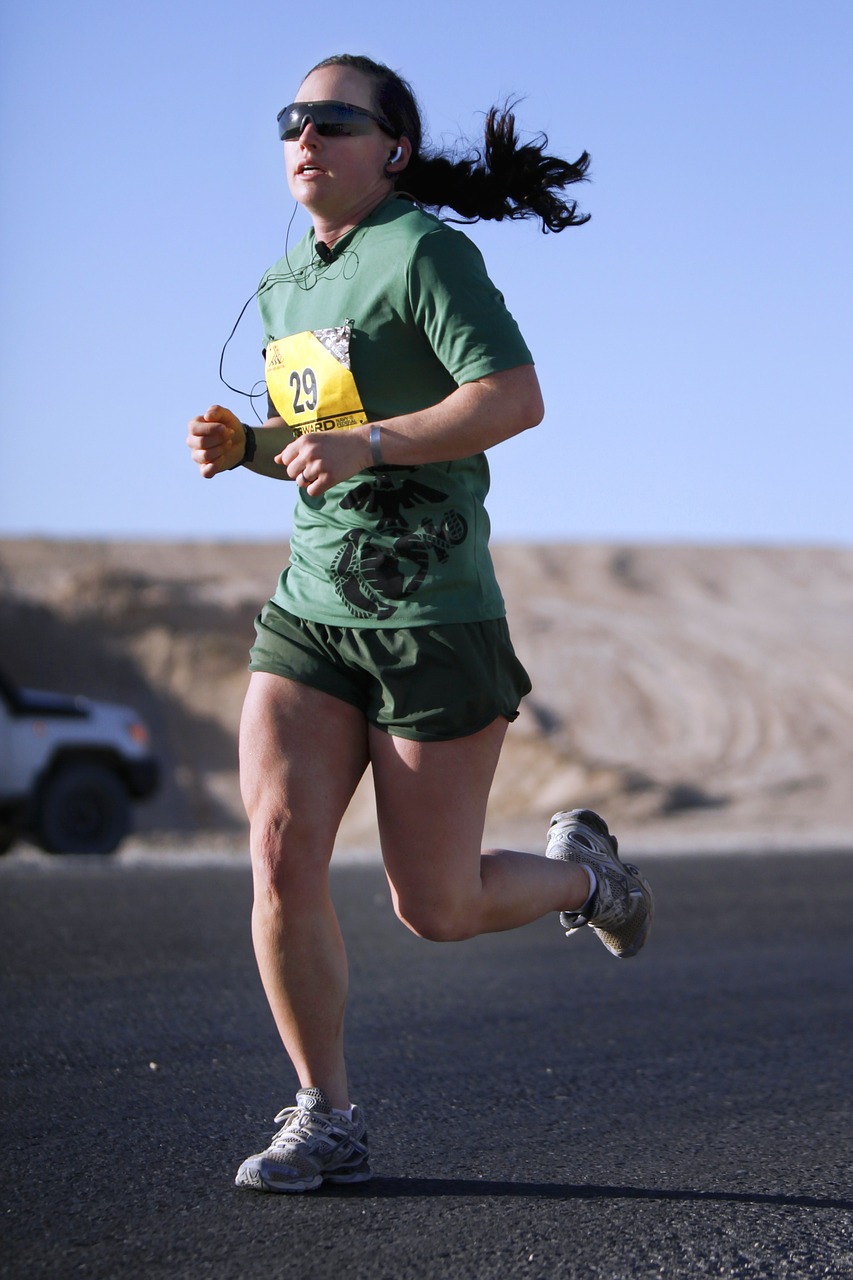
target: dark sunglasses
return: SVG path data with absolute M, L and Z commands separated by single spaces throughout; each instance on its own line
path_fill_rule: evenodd
M 397 134 L 387 120 L 363 108 L 340 101 L 329 100 L 313 102 L 298 102 L 291 104 L 278 113 L 277 119 L 280 138 L 285 141 L 299 139 L 309 119 L 318 133 L 326 137 L 367 135 L 371 130 L 371 125 L 375 124 L 390 136 L 396 138 Z

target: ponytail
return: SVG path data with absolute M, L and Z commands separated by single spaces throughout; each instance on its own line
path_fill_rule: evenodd
M 412 89 L 395 71 L 364 56 L 340 55 L 325 60 L 314 67 L 345 66 L 360 72 L 375 82 L 376 108 L 400 136 L 407 135 L 412 145 L 412 158 L 396 180 L 397 188 L 426 207 L 456 211 L 465 222 L 515 220 L 539 218 L 543 232 L 556 232 L 588 222 L 590 215 L 577 211 L 577 202 L 563 194 L 567 186 L 587 180 L 590 157 L 585 150 L 574 163 L 546 154 L 547 137 L 541 134 L 537 141 L 522 144 L 518 139 L 511 102 L 502 109 L 493 106 L 486 118 L 482 152 L 473 149 L 469 156 L 460 158 L 442 153 L 424 153 L 420 112 Z
M 443 155 L 414 156 L 399 180 L 406 192 L 426 206 L 453 209 L 467 221 L 539 218 L 543 232 L 555 232 L 588 222 L 590 215 L 577 212 L 577 201 L 565 197 L 562 192 L 568 186 L 585 180 L 591 157 L 585 151 L 574 163 L 546 154 L 547 139 L 543 134 L 538 142 L 521 144 L 517 136 L 513 110 L 493 107 L 486 117 L 483 152 L 474 152 L 469 158 L 453 159 Z

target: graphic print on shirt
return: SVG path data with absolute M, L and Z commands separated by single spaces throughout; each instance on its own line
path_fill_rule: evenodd
M 432 553 L 440 564 L 446 563 L 453 548 L 464 542 L 468 532 L 467 522 L 459 512 L 448 510 L 437 526 L 431 516 L 423 517 L 416 529 L 411 529 L 401 512 L 421 506 L 433 507 L 447 499 L 447 494 L 410 477 L 399 481 L 401 469 L 378 474 L 354 488 L 341 502 L 342 509 L 354 509 L 378 517 L 374 530 L 356 529 L 347 531 L 330 567 L 332 582 L 340 598 L 355 617 L 384 620 L 392 617 L 401 603 L 419 591 L 428 573 Z
M 297 436 L 317 431 L 352 428 L 368 421 L 351 368 L 350 351 L 352 324 L 348 322 L 341 326 L 304 332 L 270 342 L 266 348 L 265 369 L 268 393 L 276 410 Z
M 416 479 L 418 468 L 392 468 L 387 471 L 368 472 L 369 477 L 341 498 L 340 509 L 363 512 L 374 523 L 371 529 L 347 530 L 328 569 L 336 592 L 352 616 L 380 621 L 392 617 L 401 603 L 414 595 L 422 586 L 429 572 L 432 556 L 440 564 L 446 563 L 452 549 L 465 541 L 469 529 L 463 516 L 455 510 L 447 511 L 437 525 L 432 515 L 424 515 L 414 529 L 402 514 L 418 507 L 433 509 L 447 501 L 448 494 Z M 267 388 L 273 406 L 297 436 L 316 431 L 352 428 L 368 421 L 351 366 L 352 320 L 340 326 L 303 332 L 268 343 L 265 359 Z

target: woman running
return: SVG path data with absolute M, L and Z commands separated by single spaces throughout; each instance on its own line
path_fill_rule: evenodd
M 587 809 L 554 815 L 544 855 L 481 847 L 487 801 L 504 736 L 531 684 L 512 647 L 488 548 L 486 450 L 540 423 L 544 411 L 532 356 L 471 240 L 423 208 L 455 211 L 463 220 L 535 218 L 554 233 L 586 221 L 564 190 L 585 177 L 589 157 L 570 164 L 518 139 L 511 111 L 488 113 L 482 154 L 463 159 L 427 152 L 414 94 L 398 74 L 364 57 L 342 55 L 313 67 L 278 120 L 290 190 L 313 224 L 302 240 L 265 274 L 258 289 L 271 417 L 256 431 L 219 405 L 190 421 L 188 445 L 205 478 L 241 466 L 297 485 L 290 561 L 258 619 L 240 733 L 241 789 L 250 822 L 254 884 L 253 943 L 270 1009 L 301 1086 L 268 1147 L 239 1166 L 238 1186 L 294 1193 L 370 1177 L 365 1118 L 350 1097 L 343 1046 L 348 961 L 329 891 L 329 866 L 340 822 L 367 766 L 372 768 L 382 855 L 397 915 L 416 935 L 440 942 L 519 927 L 554 911 L 569 934 L 589 925 L 615 956 L 634 956 L 645 942 L 652 918 L 652 892 L 636 868 L 622 862 L 604 820 Z

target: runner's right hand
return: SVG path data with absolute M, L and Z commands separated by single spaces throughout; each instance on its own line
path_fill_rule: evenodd
M 229 409 L 214 404 L 201 416 L 190 420 L 187 441 L 193 461 L 198 465 L 203 478 L 210 478 L 239 464 L 245 454 L 245 430 L 240 420 Z

